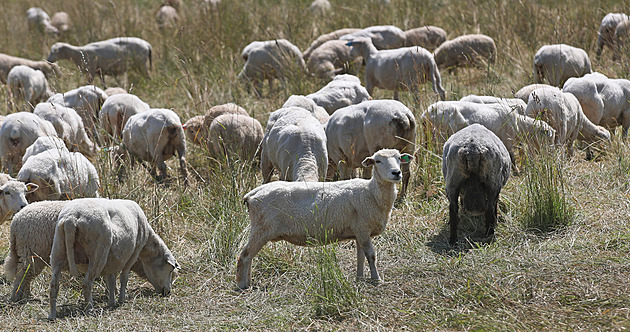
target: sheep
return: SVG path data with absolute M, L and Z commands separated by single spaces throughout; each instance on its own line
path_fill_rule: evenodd
M 69 202 L 61 209 L 55 231 L 50 259 L 52 274 L 50 285 L 50 310 L 49 319 L 54 320 L 56 316 L 56 302 L 58 294 L 61 271 L 68 269 L 72 275 L 78 275 L 79 271 L 86 273 L 82 284 L 85 301 L 92 307 L 92 285 L 97 277 L 105 276 L 109 295 L 108 304 L 112 307 L 115 303 L 116 277 L 120 272 L 120 292 L 118 298 L 119 303 L 124 303 L 129 271 L 137 260 L 141 261 L 148 280 L 160 295 L 167 296 L 171 291 L 173 273 L 179 266 L 171 252 L 161 239 L 152 229 L 144 213 L 138 204 L 129 200 L 114 200 L 98 199 L 80 199 Z
M 525 86 L 519 90 L 515 93 L 514 92 L 514 97 L 523 100 L 523 102 L 527 103 L 529 96 L 531 92 L 539 88 L 548 88 L 553 87 L 553 86 L 546 84 L 532 84 Z
M 52 124 L 34 114 L 27 112 L 18 112 L 6 116 L 5 120 L 0 128 L 0 156 L 4 169 L 7 169 L 9 174 L 15 174 L 21 166 L 21 161 L 26 149 L 40 136 L 58 136 Z
M 446 31 L 439 27 L 433 26 L 424 26 L 418 28 L 407 30 L 405 32 L 405 41 L 404 46 L 408 47 L 413 46 L 419 46 L 431 51 L 435 49 L 447 40 L 447 35 Z
M 307 68 L 309 73 L 319 78 L 324 78 L 331 79 L 336 75 L 334 74 L 349 72 L 350 73 L 356 73 L 358 68 L 361 64 L 361 58 L 352 55 L 350 50 L 346 45 L 347 41 L 339 40 L 331 40 L 324 43 L 310 54 L 307 63 Z
M 182 127 L 188 140 L 197 145 L 203 146 L 207 144 L 207 130 L 204 126 L 205 115 L 199 115 L 190 118 Z
M 107 40 L 95 42 L 82 46 L 75 46 L 65 43 L 59 42 L 52 45 L 47 61 L 54 62 L 64 59 L 68 59 L 75 63 L 87 76 L 88 82 L 92 83 L 95 77 L 100 76 L 104 86 L 106 85 L 104 79 L 104 75 L 116 76 L 127 72 L 128 69 L 134 69 L 147 77 L 149 76 L 149 71 L 152 67 L 152 47 L 148 42 L 142 39 L 134 37 L 116 37 Z
M 168 6 L 172 7 L 178 11 L 180 11 L 182 6 L 182 0 L 163 0 L 162 3 L 163 6 Z M 215 0 L 215 2 L 220 2 L 220 0 Z
M 613 61 L 619 60 L 622 53 L 622 48 L 627 45 L 628 39 L 630 36 L 630 18 L 618 24 L 615 30 L 614 35 L 614 40 L 615 44 L 613 50 Z
M 389 50 L 378 51 L 369 38 L 359 38 L 348 43 L 352 48 L 352 54 L 361 55 L 366 63 L 366 71 L 365 78 L 367 91 L 371 96 L 375 87 L 394 90 L 394 99 L 398 100 L 398 89 L 405 88 L 411 90 L 415 96 L 418 92 L 418 85 L 429 80 L 432 82 L 433 91 L 438 94 L 443 101 L 445 98 L 445 92 L 441 85 L 441 77 L 437 66 L 432 54 L 428 51 L 420 47 L 412 47 Z
M 360 31 L 360 29 L 354 28 L 344 28 L 342 29 L 336 30 L 326 34 L 320 36 L 315 40 L 311 44 L 307 50 L 303 54 L 303 58 L 305 61 L 309 59 L 312 52 L 324 43 L 331 40 L 335 40 L 344 35 Z
M 219 116 L 214 119 L 209 129 L 209 135 L 208 148 L 214 156 L 225 158 L 234 152 L 238 157 L 244 160 L 252 160 L 255 156 L 259 155 L 258 150 L 263 137 L 263 128 L 259 121 L 249 116 L 228 113 Z
M 0 198 L 0 225 L 1 225 L 12 217 L 29 204 L 28 203 L 26 196 L 34 192 L 39 188 L 37 184 L 31 183 L 27 183 L 19 181 L 10 177 L 8 174 L 0 173 L 0 193 L 3 195 Z
M 310 13 L 322 16 L 331 10 L 331 5 L 329 1 L 327 0 L 314 0 L 310 5 L 308 9 Z
M 7 84 L 9 89 L 9 93 L 14 104 L 19 104 L 20 106 L 27 105 L 28 111 L 29 111 L 38 103 L 47 99 L 53 94 L 43 72 L 31 68 L 23 65 L 18 65 L 11 69 L 7 77 Z M 17 108 L 21 109 L 24 107 L 19 107 Z
M 323 181 L 326 177 L 326 173 L 328 162 L 328 155 L 326 147 L 326 133 L 321 125 L 308 110 L 298 107 L 287 107 L 275 111 L 270 118 L 275 118 L 274 122 L 268 124 L 261 146 L 261 167 L 264 183 L 270 182 L 274 169 L 279 170 L 279 177 L 281 181 Z
M 54 13 L 51 19 L 51 24 L 56 28 L 57 28 L 60 33 L 65 33 L 71 29 L 72 27 L 72 22 L 69 15 L 65 12 L 57 12 L 55 13 Z
M 565 144 L 567 149 L 567 156 L 573 156 L 573 142 L 581 135 L 586 142 L 595 142 L 601 140 L 610 141 L 610 133 L 604 128 L 593 124 L 584 114 L 581 106 L 578 100 L 573 94 L 564 92 L 557 88 L 554 87 L 550 88 L 540 88 L 535 90 L 530 94 L 525 114 L 530 117 L 539 118 L 543 120 L 553 127 L 556 131 L 555 144 L 560 145 Z
M 179 20 L 179 16 L 176 9 L 167 5 L 165 5 L 160 7 L 156 15 L 156 21 L 159 29 L 171 28 L 176 27 Z
M 273 90 L 273 78 L 284 80 L 289 76 L 299 72 L 306 72 L 306 66 L 299 48 L 285 39 L 276 39 L 268 41 L 255 41 L 246 46 L 242 53 L 243 57 L 246 61 L 242 70 L 238 75 L 238 78 L 246 83 L 248 88 L 250 82 L 254 84 L 255 91 L 258 96 L 261 96 L 263 80 L 267 80 L 269 84 L 269 91 Z
M 615 45 L 615 38 L 614 38 L 616 27 L 621 23 L 629 20 L 628 16 L 623 13 L 607 13 L 602 20 L 599 29 L 598 34 L 596 54 L 598 61 L 605 46 L 607 46 L 614 51 Z
M 99 110 L 108 97 L 105 91 L 93 85 L 87 85 L 62 93 L 55 94 L 46 100 L 46 102 L 60 104 L 74 109 L 82 118 L 84 126 L 92 138 L 96 138 L 100 127 L 97 123 Z
M 497 49 L 494 41 L 491 37 L 481 34 L 470 34 L 460 36 L 454 39 L 443 42 L 434 52 L 435 61 L 440 69 L 447 69 L 451 72 L 455 71 L 457 67 L 466 67 L 475 66 L 483 68 L 488 64 L 495 64 Z
M 390 25 L 386 25 L 384 26 L 373 26 L 339 37 L 340 40 L 353 41 L 362 38 L 367 38 L 371 39 L 372 43 L 376 48 L 377 50 L 396 49 L 404 46 L 406 39 L 404 31 L 397 27 Z
M 535 53 L 533 64 L 533 74 L 535 83 L 542 83 L 545 77 L 551 86 L 561 87 L 569 77 L 579 77 L 592 72 L 590 60 L 587 53 L 582 49 L 563 44 L 556 44 L 552 45 L 544 45 Z
M 188 185 L 188 174 L 185 156 L 186 148 L 184 131 L 179 117 L 174 111 L 166 109 L 151 109 L 150 111 L 139 113 L 130 117 L 125 126 L 122 133 L 124 146 L 132 155 L 132 162 L 137 158 L 143 161 L 147 161 L 155 164 L 150 171 L 152 176 L 160 182 L 167 178 L 167 169 L 165 161 L 177 153 L 179 157 L 180 171 L 183 177 L 184 185 Z M 155 171 L 156 165 L 160 174 L 156 175 Z
M 26 12 L 27 18 L 29 25 L 29 29 L 37 29 L 41 32 L 46 34 L 57 35 L 59 34 L 59 30 L 52 24 L 49 15 L 42 9 L 38 7 L 30 7 Z
M 105 94 L 109 97 L 116 94 L 121 94 L 126 93 L 128 92 L 124 89 L 119 87 L 108 87 L 108 88 L 104 90 Z
M 55 150 L 58 154 L 64 153 L 68 153 L 70 152 L 67 148 L 66 144 L 61 138 L 53 136 L 43 136 L 38 138 L 26 149 L 22 159 L 22 164 L 24 164 L 29 157 L 43 152 L 49 150 Z
M 526 102 L 519 98 L 504 98 L 492 96 L 467 95 L 467 96 L 461 98 L 460 101 L 464 102 L 470 102 L 482 104 L 499 104 L 507 106 L 517 111 L 517 113 L 523 115 L 526 107 Z
M 487 236 L 493 236 L 497 220 L 497 208 L 500 191 L 507 181 L 511 171 L 511 163 L 507 149 L 498 137 L 491 131 L 479 124 L 473 124 L 452 135 L 444 144 L 442 170 L 445 181 L 446 193 L 449 203 L 449 218 L 450 230 L 449 245 L 454 246 L 458 240 L 457 232 L 459 223 L 459 198 L 464 211 L 475 215 L 484 214 Z
M 584 114 L 593 124 L 602 126 L 608 128 L 614 128 L 621 125 L 623 130 L 622 135 L 626 139 L 630 125 L 630 81 L 625 79 L 609 79 L 605 76 L 598 73 L 592 73 L 579 78 L 570 78 L 565 82 L 562 91 L 573 94 L 578 100 L 582 108 Z
M 327 111 L 322 107 L 318 106 L 313 100 L 305 96 L 299 95 L 291 95 L 287 100 L 282 106 L 281 108 L 295 107 L 299 107 L 304 109 L 310 112 L 312 116 L 318 120 L 320 124 L 325 125 L 329 119 L 329 115 Z M 269 117 L 268 124 L 273 121 L 271 116 Z
M 106 134 L 114 138 L 122 138 L 122 130 L 130 117 L 136 114 L 150 110 L 150 106 L 135 95 L 126 93 L 116 94 L 106 99 L 103 103 L 98 116 L 101 126 Z
M 40 103 L 35 108 L 33 113 L 45 120 L 51 122 L 56 131 L 58 136 L 64 140 L 70 151 L 76 152 L 80 152 L 86 155 L 92 156 L 96 155 L 98 148 L 87 135 L 82 119 L 74 109 L 66 107 L 62 105 L 53 103 Z
M 383 148 L 390 148 L 397 149 L 402 152 L 414 153 L 416 122 L 413 113 L 403 104 L 394 100 L 371 100 L 339 109 L 332 114 L 326 126 L 327 148 L 330 166 L 327 174 L 331 177 L 338 168 L 341 179 L 349 179 L 356 176 L 355 169 L 362 166 L 362 160 Z M 409 165 L 404 163 L 402 168 L 403 176 L 402 187 L 399 199 L 403 198 L 406 192 L 410 176 Z M 363 178 L 370 178 L 370 169 L 363 168 Z
M 15 66 L 19 65 L 23 65 L 39 70 L 43 72 L 47 79 L 50 79 L 56 77 L 60 77 L 62 74 L 60 69 L 57 64 L 44 61 L 35 61 L 31 60 L 0 53 L 0 81 L 4 84 L 6 84 L 9 71 Z
M 362 163 L 365 167 L 374 167 L 372 179 L 354 179 L 345 181 L 317 183 L 276 181 L 259 186 L 244 196 L 244 201 L 248 208 L 250 220 L 250 231 L 249 240 L 241 252 L 237 262 L 236 281 L 239 288 L 244 289 L 250 285 L 252 260 L 264 245 L 270 241 L 284 240 L 296 245 L 322 245 L 337 241 L 354 239 L 357 244 L 357 278 L 363 278 L 364 262 L 367 257 L 372 280 L 380 280 L 376 265 L 376 254 L 370 238 L 383 232 L 390 217 L 396 194 L 396 184 L 401 181 L 401 164 L 408 164 L 413 157 L 393 149 L 383 149 L 364 159 Z
M 359 78 L 355 76 L 347 74 L 343 74 L 341 75 L 337 75 L 334 79 L 321 89 L 315 92 L 306 96 L 306 97 L 313 100 L 317 105 L 322 107 L 331 115 L 338 109 L 351 105 L 360 103 L 372 99 L 366 89 L 362 86 Z
M 215 118 L 221 115 L 226 114 L 238 114 L 245 115 L 249 116 L 249 113 L 243 108 L 233 103 L 224 104 L 216 105 L 212 107 L 205 113 L 204 118 L 204 127 L 206 131 L 203 135 L 207 135 L 207 131 Z

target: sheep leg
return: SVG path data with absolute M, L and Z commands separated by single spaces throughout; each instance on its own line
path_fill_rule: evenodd
M 267 155 L 267 151 L 262 151 L 261 156 L 261 168 L 263 179 L 263 184 L 271 181 L 272 174 L 274 169 L 272 164 Z
M 403 177 L 402 182 L 402 186 L 398 199 L 400 200 L 404 198 L 406 194 L 407 189 L 410 178 L 410 162 L 406 162 L 401 164 L 401 169 Z
M 357 275 L 357 279 L 363 278 L 364 276 L 364 271 L 365 257 L 366 259 L 365 254 L 363 250 L 359 244 L 357 240 L 356 243 L 357 263 L 357 269 L 356 273 Z
M 244 289 L 248 288 L 251 280 L 251 274 L 252 260 L 256 255 L 268 241 L 266 238 L 252 232 L 249 240 L 247 245 L 243 249 L 240 255 L 237 263 L 236 280 L 239 289 Z
M 159 174 L 156 179 L 160 182 L 161 182 L 167 178 L 167 169 L 166 164 L 164 160 L 164 158 L 161 154 L 159 155 L 158 155 L 155 162 L 157 166 Z
M 106 276 L 106 282 L 108 293 L 108 305 L 112 308 L 115 304 L 116 281 L 116 275 L 114 274 L 110 274 Z
M 363 252 L 370 268 L 371 279 L 376 281 L 380 280 L 380 278 L 376 266 L 376 253 L 374 249 L 373 245 L 369 236 L 365 237 L 366 236 L 357 236 L 357 240 L 356 240 Z
M 20 270 L 15 279 L 13 283 L 13 289 L 11 295 L 11 302 L 17 302 L 30 296 L 31 290 L 31 285 L 32 279 L 39 275 L 44 268 L 47 264 L 39 258 L 38 254 L 34 254 L 28 259 L 32 262 L 28 266 Z
M 50 310 L 48 319 L 53 321 L 56 317 L 56 301 L 58 296 L 59 286 L 59 279 L 61 275 L 62 266 L 63 264 L 63 260 L 59 260 L 52 268 L 52 276 L 51 278 L 49 295 L 50 301 Z
M 458 228 L 459 220 L 459 206 L 458 201 L 460 188 L 459 190 L 459 186 L 452 195 L 448 195 L 449 203 L 449 217 L 450 233 L 449 244 L 452 246 L 456 244 L 458 240 L 457 232 Z
M 178 147 L 177 151 L 179 159 L 180 169 L 181 174 L 184 180 L 184 186 L 188 185 L 188 176 L 187 163 L 185 157 L 185 147 L 183 144 Z
M 120 290 L 118 302 L 120 304 L 124 303 L 126 296 L 126 289 L 129 277 L 129 269 L 124 269 L 120 274 Z
M 89 258 L 89 262 L 87 272 L 82 283 L 82 287 L 85 301 L 89 309 L 93 308 L 93 301 L 92 292 L 93 284 L 95 280 L 101 273 L 107 262 L 107 258 L 111 244 L 110 246 L 102 247 L 94 252 L 94 257 Z M 114 283 L 115 281 L 115 275 L 114 277 Z M 108 281 L 108 287 L 109 285 L 109 279 Z
M 486 209 L 485 212 L 486 232 L 486 236 L 492 236 L 494 235 L 494 231 L 497 221 L 497 213 L 498 199 L 498 195 L 497 195 L 491 207 Z

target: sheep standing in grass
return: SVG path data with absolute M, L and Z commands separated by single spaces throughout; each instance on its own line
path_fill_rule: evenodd
M 533 74 L 535 83 L 542 83 L 545 77 L 551 86 L 561 87 L 569 77 L 580 77 L 592 72 L 591 67 L 591 63 L 587 53 L 582 49 L 563 44 L 544 45 L 535 53 L 533 64 Z
M 26 12 L 27 18 L 29 25 L 29 29 L 36 29 L 43 33 L 48 34 L 55 35 L 59 34 L 59 30 L 52 24 L 49 15 L 42 9 L 38 7 L 30 7 Z
M 98 147 L 92 141 L 88 136 L 81 118 L 75 110 L 59 104 L 49 103 L 40 103 L 35 108 L 33 113 L 41 118 L 50 122 L 56 130 L 58 136 L 64 140 L 70 151 L 76 152 L 80 152 L 86 155 L 92 156 L 96 155 Z
M 371 39 L 373 45 L 379 50 L 396 49 L 404 46 L 406 39 L 405 33 L 397 27 L 390 25 L 383 26 L 373 26 L 339 37 L 340 40 L 353 41 L 362 38 L 367 38 Z
M 312 52 L 327 41 L 340 39 L 339 37 L 355 32 L 359 31 L 361 29 L 353 28 L 344 28 L 342 29 L 336 30 L 326 34 L 321 35 L 317 39 L 313 41 L 309 47 L 303 54 L 303 58 L 305 61 L 309 59 Z
M 521 99 L 517 98 L 504 98 L 492 96 L 467 95 L 467 96 L 461 98 L 460 101 L 465 102 L 471 102 L 481 104 L 499 104 L 510 108 L 514 110 L 519 114 L 523 115 L 526 107 L 526 102 Z
M 58 136 L 52 124 L 34 114 L 26 112 L 18 112 L 6 116 L 5 120 L 0 128 L 0 156 L 4 170 L 7 169 L 9 174 L 15 174 L 20 168 L 22 164 L 22 158 L 26 150 L 38 137 L 45 136 Z
M 317 77 L 332 79 L 337 73 L 356 73 L 361 63 L 361 58 L 351 54 L 351 50 L 346 45 L 347 41 L 341 40 L 331 40 L 324 43 L 312 52 L 307 62 L 307 68 L 309 73 Z
M 179 16 L 175 8 L 167 5 L 163 5 L 165 6 L 160 7 L 156 15 L 156 20 L 159 30 L 163 30 L 167 28 L 171 28 L 176 27 L 179 20 Z
M 450 137 L 444 146 L 442 169 L 446 187 L 446 195 L 449 201 L 450 245 L 456 245 L 458 238 L 457 232 L 459 223 L 459 198 L 464 212 L 484 215 L 487 235 L 493 235 L 497 220 L 497 208 L 500 191 L 509 178 L 511 161 L 507 149 L 496 135 L 480 124 L 473 124 L 457 132 Z
M 92 285 L 97 277 L 105 276 L 109 295 L 108 304 L 112 307 L 115 303 L 116 277 L 120 272 L 120 292 L 118 298 L 119 303 L 124 303 L 129 272 L 137 260 L 141 261 L 148 280 L 160 295 L 170 295 L 174 270 L 179 266 L 169 249 L 151 227 L 144 213 L 137 203 L 129 200 L 87 199 L 80 199 L 69 202 L 61 209 L 55 232 L 50 259 L 52 274 L 50 286 L 50 310 L 49 319 L 56 319 L 56 303 L 59 287 L 59 281 L 62 270 L 69 270 L 71 274 L 77 276 L 80 271 L 86 274 L 82 284 L 85 301 L 92 307 Z
M 621 55 L 623 52 L 624 47 L 627 47 L 630 34 L 630 18 L 618 24 L 615 30 L 614 37 L 615 44 L 613 50 L 613 61 L 617 61 L 617 60 L 621 59 Z
M 125 93 L 121 94 L 116 94 L 106 99 L 103 103 L 99 113 L 99 118 L 101 126 L 107 135 L 109 135 L 115 139 L 122 137 L 122 131 L 126 123 L 130 117 L 136 114 L 150 110 L 150 106 L 135 95 Z
M 312 116 L 318 120 L 320 124 L 325 125 L 329 119 L 329 115 L 324 108 L 319 106 L 311 99 L 301 95 L 291 95 L 287 100 L 282 106 L 281 108 L 298 107 L 302 108 L 310 112 Z M 277 117 L 273 115 L 274 113 L 279 115 L 278 112 L 273 112 L 268 121 L 268 125 L 273 123 Z
M 228 103 L 226 104 L 216 105 L 212 107 L 202 116 L 196 116 L 189 119 L 183 126 L 187 138 L 196 145 L 207 146 L 210 150 L 212 147 L 208 145 L 208 141 L 209 129 L 215 118 L 224 114 L 237 114 L 249 117 L 249 113 L 243 108 L 233 103 Z
M 119 87 L 108 87 L 108 88 L 104 90 L 105 94 L 109 97 L 116 94 L 123 94 L 128 92 L 124 89 Z
M 322 16 L 327 13 L 331 10 L 331 5 L 329 1 L 327 0 L 314 0 L 310 5 L 308 10 L 313 14 Z
M 407 164 L 413 157 L 408 154 L 400 154 L 396 149 L 382 149 L 363 161 L 364 167 L 374 167 L 372 179 L 355 179 L 344 181 L 319 183 L 278 181 L 265 184 L 245 194 L 244 201 L 248 208 L 251 223 L 249 241 L 240 254 L 237 265 L 236 280 L 239 288 L 244 289 L 248 287 L 251 279 L 251 270 L 252 260 L 267 242 L 283 240 L 296 245 L 321 245 L 337 241 L 354 239 L 357 244 L 357 278 L 363 278 L 364 262 L 367 257 L 372 280 L 380 280 L 376 265 L 376 254 L 370 238 L 383 232 L 390 217 L 396 194 L 396 184 L 402 180 L 400 164 Z
M 89 135 L 93 138 L 97 138 L 100 127 L 98 124 L 98 114 L 101 107 L 108 97 L 105 91 L 93 85 L 87 85 L 74 89 L 73 89 L 64 93 L 57 93 L 50 97 L 46 102 L 60 104 L 74 109 L 81 116 L 84 125 Z
M 24 208 L 28 203 L 26 196 L 38 189 L 38 185 L 31 183 L 22 182 L 12 178 L 8 175 L 0 172 L 0 194 L 3 194 L 0 198 L 0 225 L 11 218 L 15 214 Z
M 43 136 L 37 138 L 34 143 L 29 146 L 26 150 L 22 158 L 22 164 L 24 164 L 29 157 L 43 152 L 49 150 L 54 150 L 49 153 L 55 153 L 59 154 L 63 153 L 67 153 L 71 152 L 67 148 L 65 142 L 61 138 L 53 136 Z
M 629 20 L 628 16 L 623 13 L 607 13 L 602 20 L 599 29 L 598 34 L 596 54 L 597 59 L 599 59 L 603 50 L 605 46 L 607 46 L 614 51 L 615 47 L 615 41 L 614 37 L 616 28 L 621 23 Z
M 20 105 L 19 109 L 26 111 L 22 106 L 26 105 L 28 111 L 32 110 L 34 106 L 50 97 L 53 94 L 43 72 L 31 68 L 23 65 L 18 65 L 11 69 L 7 77 L 7 84 L 9 89 L 9 93 L 14 104 Z
M 371 98 L 365 87 L 362 86 L 359 78 L 353 75 L 343 74 L 335 77 L 334 79 L 321 89 L 305 97 L 313 100 L 318 105 L 322 107 L 331 115 L 338 109 L 351 105 L 360 103 L 367 100 L 370 100 Z
M 44 61 L 35 61 L 31 60 L 0 53 L 0 80 L 3 84 L 7 82 L 7 77 L 9 72 L 14 66 L 21 65 L 27 66 L 34 69 L 39 70 L 44 73 L 44 74 L 48 80 L 57 76 L 61 76 L 61 72 L 57 64 Z
M 441 28 L 434 26 L 425 26 L 413 29 L 405 31 L 405 42 L 404 46 L 408 47 L 413 46 L 419 46 L 424 48 L 430 51 L 432 51 L 446 41 L 447 37 L 447 33 Z
M 72 27 L 72 22 L 69 15 L 65 12 L 58 12 L 54 13 L 51 19 L 51 24 L 62 34 L 67 33 Z
M 209 150 L 214 156 L 225 158 L 229 156 L 233 153 L 243 160 L 253 160 L 255 156 L 259 155 L 259 147 L 263 137 L 263 128 L 259 121 L 249 116 L 238 114 L 231 114 L 227 113 L 219 116 L 214 119 L 209 129 Z
M 409 89 L 417 98 L 418 90 L 418 85 L 430 80 L 432 84 L 433 91 L 438 94 L 443 101 L 445 98 L 445 92 L 441 85 L 441 77 L 437 66 L 432 54 L 426 50 L 420 47 L 416 47 L 400 48 L 392 50 L 384 50 L 380 51 L 374 46 L 369 38 L 359 38 L 348 43 L 352 48 L 352 54 L 358 55 L 362 56 L 366 64 L 366 71 L 365 78 L 367 91 L 371 96 L 375 87 L 386 89 L 394 91 L 394 99 L 398 99 L 398 90 L 403 89 Z
M 463 35 L 451 40 L 443 42 L 434 52 L 435 61 L 440 69 L 448 69 L 450 73 L 458 67 L 469 67 L 474 66 L 484 68 L 489 64 L 495 64 L 497 49 L 493 39 L 488 36 L 480 34 L 472 34 L 470 35 Z
M 531 84 L 526 86 L 525 86 L 514 93 L 514 97 L 523 100 L 523 102 L 527 103 L 529 96 L 531 92 L 539 88 L 552 88 L 553 86 L 546 84 Z

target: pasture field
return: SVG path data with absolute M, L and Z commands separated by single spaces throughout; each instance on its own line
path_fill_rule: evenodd
M 437 148 L 428 140 L 420 139 L 407 199 L 394 209 L 386 231 L 374 240 L 383 281 L 378 284 L 355 280 L 355 250 L 352 242 L 303 249 L 283 242 L 270 243 L 254 258 L 252 288 L 243 292 L 235 291 L 236 258 L 247 238 L 249 218 L 241 197 L 263 181 L 258 166 L 231 159 L 221 161 L 209 158 L 206 150 L 187 142 L 191 184 L 184 189 L 181 179 L 158 185 L 142 167 L 135 168 L 124 182 L 118 182 L 106 152 L 94 160 L 101 177 L 102 197 L 133 199 L 141 205 L 156 232 L 164 239 L 182 267 L 167 299 L 154 295 L 152 287 L 134 275 L 129 282 L 127 303 L 108 309 L 104 281 L 95 284 L 95 309 L 85 313 L 79 277 L 62 276 L 57 322 L 47 322 L 50 270 L 45 270 L 33 283 L 33 298 L 26 303 L 9 304 L 10 283 L 0 276 L 0 327 L 7 330 L 391 330 L 486 330 L 527 331 L 552 330 L 618 331 L 630 329 L 630 147 L 617 132 L 610 145 L 597 149 L 595 161 L 585 161 L 583 150 L 568 159 L 562 151 L 543 150 L 535 156 L 519 150 L 520 175 L 511 177 L 501 194 L 499 222 L 493 242 L 480 236 L 482 222 L 472 218 L 462 219 L 459 247 L 448 250 L 448 208 Z M 301 74 L 258 99 L 236 79 L 242 65 L 240 50 L 251 41 L 286 37 L 304 51 L 317 36 L 340 28 L 392 24 L 405 30 L 429 24 L 444 28 L 451 38 L 468 33 L 482 33 L 493 37 L 498 48 L 497 63 L 487 70 L 461 69 L 457 74 L 441 73 L 448 100 L 456 100 L 470 93 L 508 97 L 522 86 L 532 83 L 532 58 L 537 49 L 544 44 L 566 43 L 587 50 L 595 70 L 616 78 L 630 78 L 630 58 L 627 53 L 621 62 L 612 62 L 609 48 L 595 60 L 597 29 L 606 12 L 629 12 L 630 1 L 613 1 L 392 0 L 388 7 L 375 0 L 331 0 L 334 10 L 322 18 L 308 13 L 309 0 L 224 0 L 216 10 L 205 10 L 193 0 L 183 0 L 179 29 L 159 32 L 154 17 L 161 0 L 3 0 L 0 12 L 0 52 L 33 59 L 45 59 L 54 40 L 27 29 L 25 10 L 36 5 L 50 13 L 66 11 L 73 20 L 74 30 L 60 39 L 75 45 L 120 36 L 137 36 L 153 44 L 153 69 L 149 79 L 131 72 L 126 81 L 107 77 L 108 86 L 122 85 L 154 107 L 173 108 L 183 120 L 204 113 L 210 106 L 230 102 L 238 103 L 265 125 L 269 113 L 280 107 L 290 94 L 307 94 L 318 90 L 325 82 Z M 63 60 L 63 76 L 49 81 L 56 91 L 66 91 L 85 84 L 85 78 L 70 62 Z M 416 101 L 408 92 L 401 92 L 401 100 L 418 116 L 438 98 L 426 84 Z M 0 257 L 8 252 L 9 223 L 0 226 Z M 0 87 L 0 114 L 8 113 L 6 87 Z M 547 217 L 537 218 L 541 203 L 553 206 Z M 175 157 L 167 162 L 171 176 L 179 174 Z M 375 90 L 374 98 L 392 98 L 392 91 Z

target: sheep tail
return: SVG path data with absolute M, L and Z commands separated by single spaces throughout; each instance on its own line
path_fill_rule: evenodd
M 72 276 L 78 276 L 78 270 L 76 266 L 74 251 L 75 238 L 76 234 L 76 227 L 75 223 L 66 221 L 63 225 L 64 229 L 64 235 L 66 248 L 66 254 L 69 270 Z

